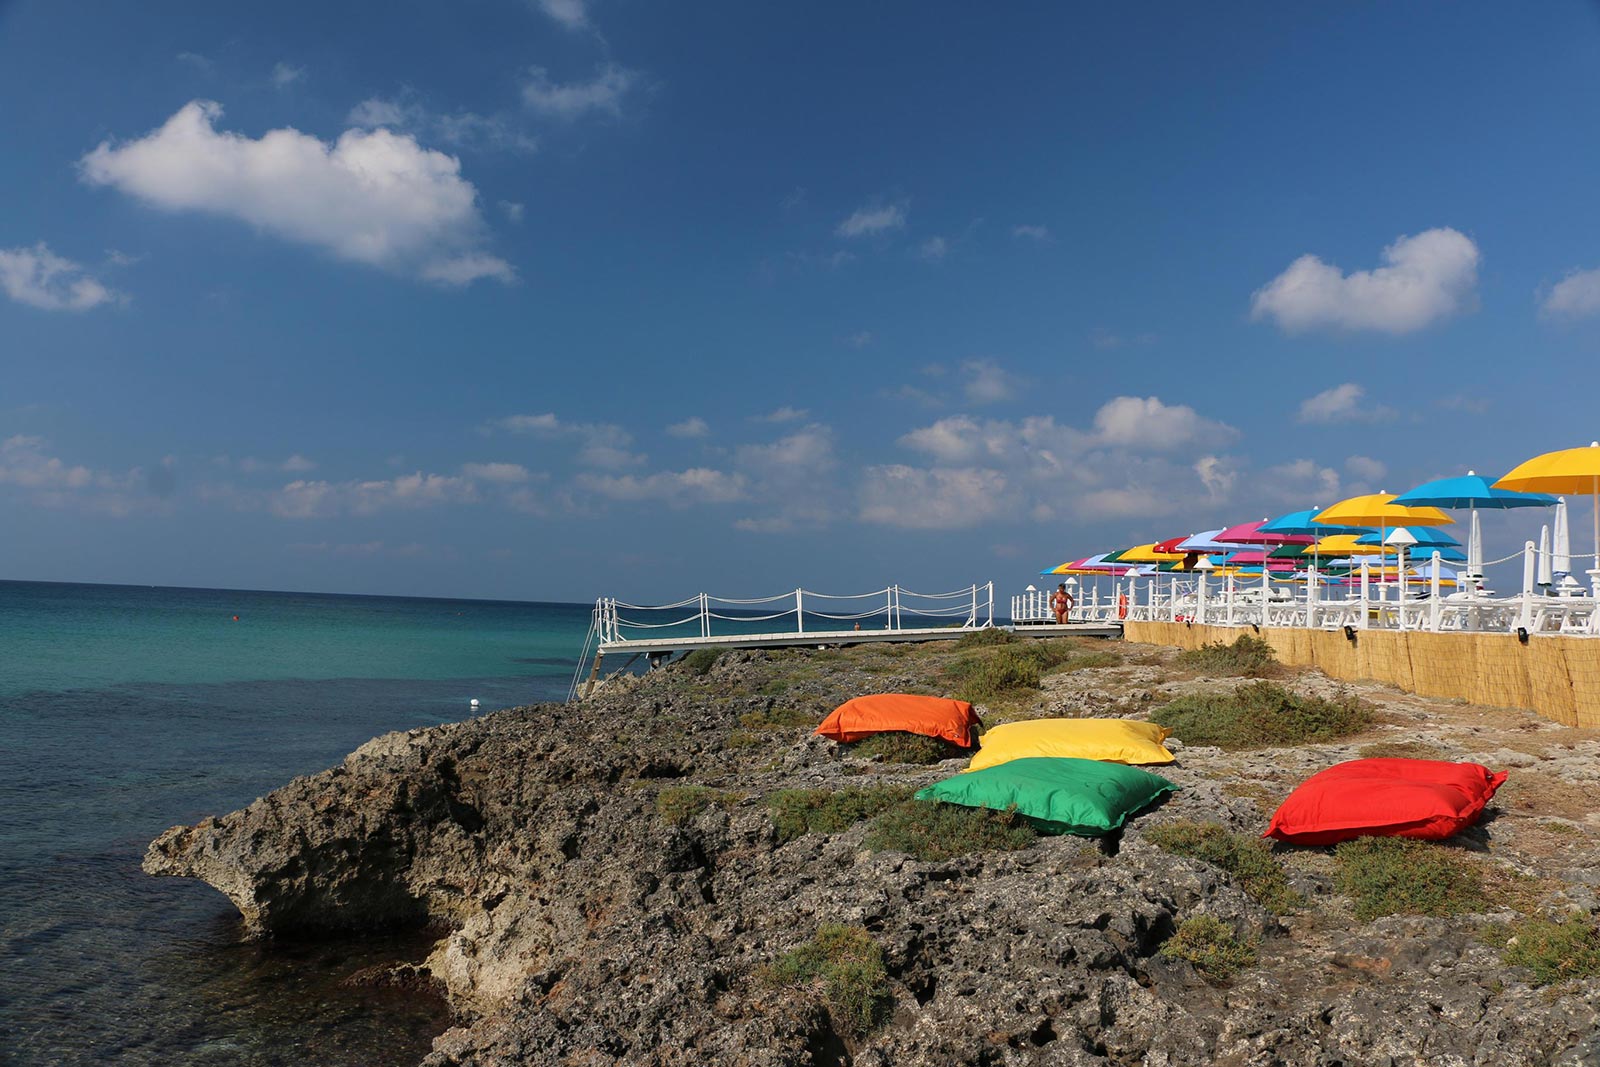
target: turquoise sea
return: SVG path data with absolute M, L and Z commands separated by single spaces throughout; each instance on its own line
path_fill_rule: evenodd
M 474 697 L 483 710 L 564 698 L 589 621 L 588 605 L 499 602 L 42 583 L 0 582 L 0 1063 L 8 1067 L 89 1064 L 348 1067 L 415 1063 L 447 1021 L 437 1003 L 348 980 L 366 966 L 426 951 L 422 944 L 246 943 L 226 898 L 198 882 L 147 877 L 138 868 L 146 843 L 167 827 L 238 808 L 296 776 L 324 769 L 376 734 L 469 717 Z

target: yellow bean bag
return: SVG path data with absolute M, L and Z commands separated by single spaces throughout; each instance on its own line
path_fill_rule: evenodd
M 1003 764 L 1016 759 L 1034 757 L 1075 758 L 1127 764 L 1161 764 L 1173 762 L 1175 757 L 1161 744 L 1171 732 L 1155 723 L 1118 719 L 1057 718 L 1020 721 L 993 727 L 982 736 L 980 749 L 973 755 L 967 770 L 974 771 Z

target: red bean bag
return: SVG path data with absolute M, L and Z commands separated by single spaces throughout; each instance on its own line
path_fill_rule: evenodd
M 1474 824 L 1506 776 L 1477 764 L 1398 758 L 1380 758 L 1348 761 L 1316 773 L 1295 789 L 1273 816 L 1264 836 L 1300 845 L 1327 845 L 1362 836 L 1396 836 L 1432 840 L 1447 838 Z
M 944 739 L 960 747 L 971 747 L 974 729 L 979 721 L 968 702 L 948 698 L 903 694 L 879 694 L 854 698 L 837 707 L 817 729 L 816 733 L 842 743 L 856 742 L 882 732 L 908 732 Z

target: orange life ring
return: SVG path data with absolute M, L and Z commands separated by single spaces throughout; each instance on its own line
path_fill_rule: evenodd
M 1118 611 L 1118 618 L 1123 619 L 1127 618 L 1129 601 L 1127 594 L 1119 594 L 1117 603 Z

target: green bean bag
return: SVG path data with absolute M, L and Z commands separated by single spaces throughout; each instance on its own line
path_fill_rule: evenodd
M 1128 817 L 1179 786 L 1163 778 L 1123 764 L 1075 758 L 1028 757 L 976 771 L 964 772 L 916 792 L 915 798 L 1002 811 L 1013 808 L 1044 832 L 1100 836 L 1119 829 Z

